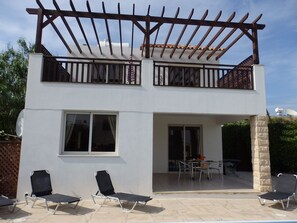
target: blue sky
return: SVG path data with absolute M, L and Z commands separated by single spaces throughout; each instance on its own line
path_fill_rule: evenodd
M 117 3 L 121 2 L 121 11 L 131 13 L 132 5 L 135 2 L 137 14 L 145 14 L 147 10 L 148 5 L 151 5 L 151 15 L 159 15 L 164 5 L 166 8 L 165 15 L 170 16 L 174 16 L 177 7 L 180 7 L 180 16 L 187 17 L 193 7 L 195 11 L 193 18 L 199 19 L 208 8 L 209 12 L 209 18 L 214 18 L 217 13 L 222 10 L 222 20 L 226 20 L 235 10 L 236 14 L 234 21 L 239 21 L 246 13 L 250 13 L 248 22 L 250 22 L 260 14 L 264 14 L 259 22 L 266 25 L 265 29 L 258 32 L 259 41 L 260 63 L 265 65 L 266 88 L 267 108 L 271 115 L 275 115 L 274 109 L 278 107 L 297 110 L 297 15 L 297 0 L 194 0 L 144 0 L 140 1 L 132 0 L 110 0 L 105 1 L 106 9 L 117 9 Z M 0 1 L 0 51 L 5 50 L 8 43 L 15 45 L 17 39 L 21 37 L 25 38 L 29 43 L 34 43 L 35 39 L 36 25 L 36 17 L 28 14 L 25 8 L 37 8 L 36 0 L 10 0 L 10 1 Z M 69 0 L 56 0 L 62 8 L 69 8 Z M 73 0 L 76 6 L 83 5 L 81 9 L 85 9 L 85 0 Z M 89 0 L 93 7 L 97 5 L 101 7 L 101 0 Z M 43 0 L 43 5 L 52 5 L 50 0 Z

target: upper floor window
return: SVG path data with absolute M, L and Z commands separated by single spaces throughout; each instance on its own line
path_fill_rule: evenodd
M 64 144 L 63 153 L 87 153 L 97 152 L 112 153 L 116 152 L 116 138 L 117 116 L 114 114 L 104 114 L 82 113 L 66 113 L 65 120 Z

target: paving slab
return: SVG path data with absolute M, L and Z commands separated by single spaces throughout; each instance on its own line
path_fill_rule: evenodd
M 59 208 L 54 216 L 46 210 L 43 203 L 39 202 L 32 208 L 24 202 L 19 202 L 14 212 L 12 214 L 6 207 L 0 208 L 0 222 L 24 222 L 53 223 L 57 222 L 70 223 L 93 223 L 97 222 L 112 223 L 146 223 L 151 222 L 155 223 L 162 222 L 170 223 L 185 222 L 229 222 L 244 221 L 248 222 L 255 221 L 269 222 L 278 221 L 293 221 L 297 222 L 297 205 L 292 202 L 287 210 L 283 210 L 279 203 L 267 202 L 265 206 L 261 206 L 258 201 L 256 194 L 252 193 L 248 194 L 213 194 L 209 195 L 203 194 L 177 194 L 165 195 L 161 194 L 153 196 L 153 200 L 149 202 L 145 207 L 138 206 L 130 213 L 122 211 L 118 204 L 114 202 L 106 202 L 103 206 L 100 203 L 94 204 L 91 199 L 82 200 L 77 208 L 73 209 L 70 205 L 64 205 Z M 54 208 L 54 206 L 49 207 Z

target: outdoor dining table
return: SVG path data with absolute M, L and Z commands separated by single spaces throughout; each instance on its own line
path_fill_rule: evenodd
M 205 171 L 207 174 L 207 179 L 210 179 L 210 175 L 209 168 L 210 163 L 214 162 L 215 161 L 199 160 L 192 159 L 194 160 L 188 160 L 188 163 L 191 167 L 191 177 L 194 181 L 195 179 L 195 169 L 199 170 L 200 171 Z M 201 178 L 201 176 L 199 179 L 200 182 Z

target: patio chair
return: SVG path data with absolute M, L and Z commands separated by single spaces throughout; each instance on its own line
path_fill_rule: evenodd
M 237 173 L 237 166 L 239 165 L 240 161 L 241 160 L 235 159 L 224 159 L 223 162 L 223 172 L 225 176 L 227 173 L 228 172 L 235 175 L 236 177 L 240 177 L 239 176 Z
M 205 172 L 209 180 L 209 173 L 208 164 L 204 162 L 200 161 L 198 162 L 192 162 L 192 180 L 195 180 L 195 176 L 198 171 L 199 175 L 199 182 L 201 182 L 203 172 L 204 174 Z
M 265 200 L 271 200 L 276 202 L 280 202 L 284 210 L 285 209 L 289 207 L 290 198 L 291 199 L 292 197 L 295 201 L 296 204 L 295 194 L 297 183 L 297 175 L 292 174 L 288 174 L 278 173 L 276 181 L 275 188 L 273 192 L 268 192 L 264 194 L 258 195 L 258 198 L 261 205 L 265 205 Z M 285 206 L 284 202 L 287 201 L 286 206 Z
M 181 161 L 177 161 L 178 163 L 179 172 L 178 175 L 178 180 L 180 180 L 181 173 L 185 173 L 187 172 L 191 173 L 192 169 L 191 170 L 191 165 L 186 163 L 186 162 Z
M 16 206 L 17 202 L 13 200 L 12 200 L 7 197 L 3 195 L 1 195 L 0 198 L 0 207 L 6 207 L 4 206 L 11 207 L 11 212 L 13 212 Z
M 221 176 L 223 180 L 223 170 L 222 172 L 223 162 L 221 161 L 209 161 L 209 165 L 210 177 L 212 180 L 212 175 L 214 171 L 217 171 L 218 174 L 221 175 Z
M 33 202 L 31 207 L 33 207 L 36 201 L 39 200 L 43 200 L 45 203 L 47 209 L 49 212 L 48 202 L 56 203 L 56 206 L 53 212 L 53 214 L 55 214 L 59 206 L 63 204 L 67 204 L 76 203 L 74 207 L 75 208 L 76 208 L 80 200 L 80 198 L 57 193 L 53 194 L 52 191 L 51 181 L 49 172 L 46 170 L 36 170 L 38 171 L 33 171 L 30 175 L 32 190 L 31 197 L 27 194 L 25 194 L 26 205 L 27 203 L 28 205 L 28 200 L 26 199 L 30 198 Z
M 95 197 L 104 199 L 102 205 L 105 203 L 106 199 L 114 200 L 115 201 L 119 202 L 120 208 L 124 211 L 132 212 L 137 204 L 143 205 L 144 206 L 149 201 L 153 199 L 149 196 L 145 196 L 134 194 L 115 192 L 110 176 L 106 170 L 101 170 L 103 171 L 96 171 L 95 176 L 99 190 L 93 195 L 91 195 L 92 198 L 94 203 L 96 203 L 95 201 Z M 132 209 L 128 210 L 127 210 L 123 208 L 123 204 L 124 202 L 128 202 L 133 203 Z

